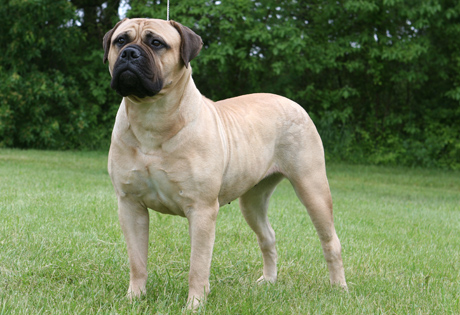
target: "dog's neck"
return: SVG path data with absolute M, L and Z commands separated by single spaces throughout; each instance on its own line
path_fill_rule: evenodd
M 158 149 L 166 141 L 173 137 L 187 124 L 194 120 L 197 116 L 200 110 L 201 103 L 195 100 L 201 100 L 201 95 L 197 89 L 191 76 L 191 68 L 189 67 L 177 81 L 167 84 L 160 93 L 151 98 L 140 99 L 135 97 L 126 97 L 123 99 L 126 116 L 128 123 L 126 133 L 131 133 L 137 141 L 140 148 L 146 153 Z M 175 93 L 168 92 L 174 89 Z M 195 94 L 199 94 L 198 98 Z

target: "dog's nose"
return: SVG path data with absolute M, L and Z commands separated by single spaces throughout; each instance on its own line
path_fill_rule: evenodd
M 128 47 L 124 49 L 121 55 L 121 58 L 124 59 L 128 59 L 128 60 L 132 59 L 136 59 L 140 57 L 140 55 L 141 55 L 139 50 L 133 47 Z

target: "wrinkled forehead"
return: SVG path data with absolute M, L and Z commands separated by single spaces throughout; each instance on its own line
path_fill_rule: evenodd
M 116 30 L 112 36 L 112 40 L 118 37 L 119 35 L 124 34 L 128 35 L 130 39 L 134 41 L 140 39 L 144 38 L 148 35 L 155 35 L 159 36 L 165 40 L 168 44 L 172 44 L 175 42 L 180 42 L 180 36 L 177 30 L 168 22 L 163 20 L 157 19 L 129 19 L 121 24 Z

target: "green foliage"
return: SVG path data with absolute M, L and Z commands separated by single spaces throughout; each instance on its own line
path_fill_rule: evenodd
M 460 168 L 460 124 L 454 122 L 460 121 L 460 59 L 455 54 L 460 43 L 459 5 L 453 1 L 317 1 L 302 2 L 294 1 L 198 1 L 184 0 L 171 6 L 171 18 L 191 27 L 203 38 L 204 48 L 199 57 L 193 61 L 194 78 L 201 92 L 215 100 L 253 92 L 270 92 L 284 95 L 300 103 L 312 116 L 321 134 L 329 158 L 371 163 L 417 165 Z M 164 1 L 136 1 L 127 15 L 165 18 L 166 5 Z
M 195 82 L 202 93 L 215 100 L 253 92 L 269 92 L 287 96 L 302 105 L 313 118 L 322 136 L 328 158 L 367 163 L 417 165 L 458 169 L 460 165 L 460 69 L 460 4 L 452 0 L 343 0 L 339 1 L 243 0 L 231 1 L 184 0 L 171 3 L 170 18 L 190 27 L 203 38 L 204 46 L 200 55 L 192 62 Z M 0 78 L 4 83 L 0 88 L 0 146 L 54 148 L 90 148 L 107 147 L 111 127 L 120 98 L 109 88 L 109 77 L 106 67 L 102 64 L 101 37 L 115 24 L 119 0 L 95 1 L 89 8 L 85 1 L 10 0 L 0 11 L 3 22 L 0 43 L 6 50 L 0 57 Z M 129 0 L 128 17 L 166 18 L 166 0 Z M 40 90 L 45 85 L 48 91 Z
M 71 148 L 78 141 L 78 137 L 92 121 L 92 117 L 88 117 L 87 113 L 80 107 L 78 101 L 82 99 L 78 94 L 78 85 L 55 69 L 46 73 L 40 72 L 32 72 L 22 77 L 15 73 L 10 77 L 3 78 L 3 84 L 0 93 L 0 115 L 1 119 L 0 134 L 4 136 L 2 145 L 21 145 L 25 147 L 52 147 Z M 71 120 L 72 124 L 64 123 L 63 118 Z
M 1 27 L 0 46 L 5 47 L 4 53 L 0 55 L 0 137 L 0 146 L 31 148 L 52 148 L 63 149 L 86 148 L 97 148 L 101 145 L 107 146 L 110 136 L 110 126 L 105 111 L 115 107 L 114 93 L 109 90 L 109 78 L 103 75 L 108 70 L 102 64 L 102 53 L 100 47 L 87 47 L 88 39 L 80 27 L 75 7 L 68 0 L 50 1 L 13 0 L 0 7 Z M 110 119 L 112 123 L 114 114 L 112 109 Z

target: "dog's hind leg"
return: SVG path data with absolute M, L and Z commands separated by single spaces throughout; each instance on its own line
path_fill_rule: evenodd
M 314 225 L 321 242 L 324 256 L 326 260 L 330 275 L 330 280 L 331 284 L 340 286 L 345 289 L 347 288 L 341 254 L 341 245 L 335 230 L 333 219 L 332 204 L 331 194 L 326 175 L 324 159 L 321 157 L 315 157 L 311 161 L 310 167 L 300 167 L 288 177 L 294 188 L 298 197 L 306 208 Z
M 274 174 L 262 180 L 262 181 L 239 198 L 240 208 L 245 219 L 249 225 L 256 234 L 257 238 L 263 257 L 264 266 L 263 269 L 263 276 L 257 280 L 259 283 L 264 282 L 275 282 L 277 278 L 277 254 L 275 244 L 275 234 L 269 222 L 267 214 L 268 209 L 269 199 L 275 189 L 276 185 L 282 180 L 283 176 L 280 174 Z

